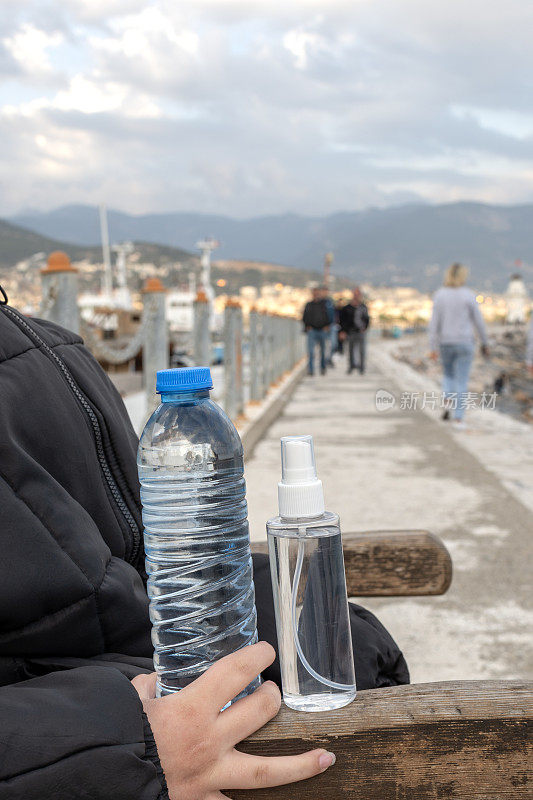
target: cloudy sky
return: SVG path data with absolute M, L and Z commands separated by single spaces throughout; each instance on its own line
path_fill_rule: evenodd
M 419 200 L 439 203 L 467 198 L 497 203 L 533 202 L 533 3 L 522 0 L 219 0 L 16 0 L 0 0 L 0 215 L 28 208 L 48 209 L 72 202 L 107 204 L 131 212 L 186 210 L 224 213 L 240 217 L 283 212 L 318 214 Z

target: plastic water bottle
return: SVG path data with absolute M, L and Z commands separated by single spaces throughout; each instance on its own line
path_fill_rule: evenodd
M 279 516 L 268 521 L 267 528 L 284 703 L 291 708 L 301 711 L 322 711 L 343 707 L 357 696 L 341 535 L 338 515 L 325 511 L 322 484 L 317 477 L 312 436 L 281 438 L 282 462 L 282 479 L 278 486 Z
M 243 468 L 242 442 L 234 426 L 223 410 L 210 399 L 209 392 L 213 385 L 209 367 L 162 370 L 157 373 L 157 392 L 161 394 L 161 403 L 148 421 L 141 436 L 137 460 L 142 499 L 146 564 L 158 696 L 174 692 L 189 684 L 219 658 L 257 641 L 256 617 Z M 239 697 L 254 690 L 259 684 L 259 677 L 249 685 Z

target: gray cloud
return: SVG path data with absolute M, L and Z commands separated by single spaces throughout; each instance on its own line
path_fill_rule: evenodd
M 149 6 L 132 0 L 50 1 L 45 5 L 25 0 L 11 17 L 0 17 L 0 71 L 5 81 L 0 93 L 0 127 L 4 156 L 0 172 L 2 189 L 1 214 L 26 206 L 51 207 L 65 202 L 102 202 L 132 211 L 182 209 L 248 215 L 291 210 L 310 214 L 414 200 L 444 201 L 464 198 L 503 202 L 533 201 L 533 120 L 532 95 L 533 56 L 528 40 L 533 24 L 533 9 L 518 1 L 426 3 L 422 0 L 260 2 L 195 0 L 195 4 L 157 0 Z

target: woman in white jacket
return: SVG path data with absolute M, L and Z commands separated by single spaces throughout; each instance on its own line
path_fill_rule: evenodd
M 454 423 L 462 423 L 466 405 L 465 400 L 475 344 L 474 328 L 481 339 L 483 355 L 488 355 L 488 345 L 485 325 L 474 293 L 464 285 L 468 274 L 468 268 L 456 262 L 446 272 L 443 286 L 435 293 L 432 316 L 429 329 L 431 356 L 434 360 L 438 360 L 439 352 L 443 367 L 443 391 L 446 397 L 446 407 L 442 418 L 448 419 L 452 410 Z

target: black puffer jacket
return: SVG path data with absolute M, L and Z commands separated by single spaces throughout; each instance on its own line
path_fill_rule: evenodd
M 0 798 L 79 798 L 125 800 L 168 797 L 151 732 L 130 677 L 153 668 L 146 591 L 142 579 L 141 519 L 135 463 L 136 439 L 118 394 L 77 336 L 47 322 L 26 319 L 8 306 L 0 306 L 0 538 Z
M 153 670 L 135 453 L 138 443 L 119 394 L 77 336 L 49 322 L 29 320 L 8 306 L 0 308 L 0 800 L 169 800 L 151 731 L 130 678 Z M 394 641 L 372 614 L 351 603 L 350 614 L 358 685 L 360 689 L 409 682 L 407 666 Z M 259 637 L 276 644 L 274 613 L 267 557 L 253 557 Z M 280 682 L 278 661 L 263 676 Z

